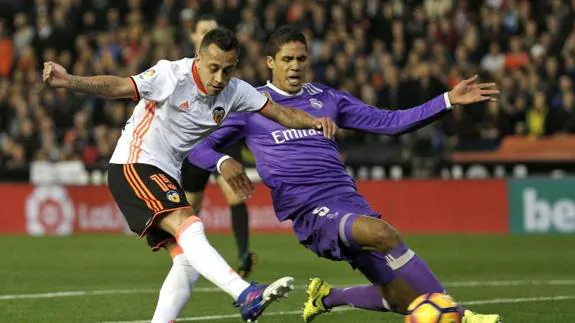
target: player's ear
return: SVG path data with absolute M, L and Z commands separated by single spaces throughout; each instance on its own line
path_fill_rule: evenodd
M 275 61 L 273 57 L 269 56 L 267 56 L 266 59 L 266 61 L 268 68 L 273 69 L 275 68 Z

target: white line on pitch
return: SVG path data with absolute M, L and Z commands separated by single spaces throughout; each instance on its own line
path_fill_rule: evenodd
M 30 299 L 55 298 L 62 297 L 77 297 L 82 296 L 105 295 L 140 294 L 150 293 L 154 294 L 159 292 L 159 288 L 155 289 L 148 288 L 146 289 L 117 289 L 84 291 L 62 291 L 42 293 L 24 294 L 12 294 L 0 295 L 0 301 L 7 300 Z M 493 287 L 537 285 L 551 285 L 560 286 L 575 285 L 575 280 L 505 280 L 501 281 L 471 281 L 445 282 L 443 286 L 450 287 L 479 287 L 484 286 L 489 287 Z M 220 288 L 212 287 L 199 287 L 194 289 L 193 293 L 206 293 L 221 292 Z M 335 287 L 348 287 L 352 285 L 344 284 L 342 285 L 332 285 Z M 295 289 L 304 289 L 305 285 L 298 285 Z
M 520 298 L 502 298 L 466 301 L 460 303 L 464 305 L 476 305 L 495 304 L 518 303 L 548 301 L 559 301 L 575 299 L 575 295 L 565 295 L 561 296 L 542 297 Z M 240 314 L 228 314 L 224 315 L 214 315 L 206 316 L 186 317 L 178 319 L 177 322 L 192 321 L 197 321 L 220 320 L 235 318 L 240 318 Z M 301 314 L 301 310 L 295 310 L 293 311 L 288 311 L 266 312 L 265 317 L 276 316 L 281 316 Z M 138 320 L 134 321 L 128 321 L 106 322 L 104 323 L 149 323 L 149 320 Z M 358 310 L 350 307 L 346 307 L 344 308 L 340 308 L 334 309 L 334 312 L 340 312 L 354 310 Z

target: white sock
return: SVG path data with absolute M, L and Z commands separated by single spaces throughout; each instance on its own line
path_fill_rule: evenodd
M 178 230 L 177 235 L 177 240 L 178 244 L 182 249 L 189 263 L 193 267 L 204 277 L 226 292 L 236 300 L 239 296 L 250 284 L 241 278 L 227 263 L 222 257 L 210 244 L 205 236 L 203 223 L 195 216 L 187 219 Z
M 165 323 L 174 322 L 182 309 L 188 301 L 195 283 L 199 277 L 199 273 L 189 264 L 184 254 L 181 253 L 173 257 L 173 264 L 168 274 L 165 279 L 160 291 L 157 306 L 154 315 L 152 319 L 152 323 Z

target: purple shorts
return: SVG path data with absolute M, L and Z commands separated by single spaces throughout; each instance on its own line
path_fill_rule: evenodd
M 371 210 L 360 206 L 357 208 L 341 201 L 333 201 L 331 202 L 322 202 L 315 207 L 300 213 L 293 222 L 293 228 L 300 241 L 300 243 L 320 257 L 336 261 L 346 261 L 355 269 L 359 270 L 373 283 L 387 283 L 396 277 L 389 267 L 383 254 L 363 250 L 352 240 L 352 224 L 358 216 L 380 217 Z

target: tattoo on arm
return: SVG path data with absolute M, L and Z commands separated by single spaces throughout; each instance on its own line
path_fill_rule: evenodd
M 70 89 L 76 90 L 82 92 L 92 94 L 104 96 L 109 96 L 111 93 L 111 89 L 112 89 L 111 85 L 104 82 L 98 82 L 84 81 L 77 77 L 72 77 L 70 81 Z

